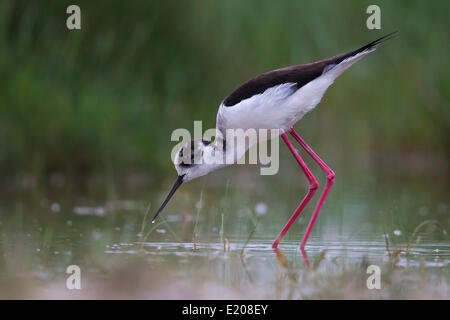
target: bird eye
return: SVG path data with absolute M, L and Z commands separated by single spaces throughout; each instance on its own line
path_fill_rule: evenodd
M 190 149 L 190 156 L 189 158 L 189 149 L 187 150 L 183 150 L 186 148 L 182 148 L 179 153 L 180 163 L 178 164 L 182 167 L 187 168 L 192 167 L 195 163 L 195 149 L 193 144 L 191 142 Z M 188 152 L 184 152 L 187 151 L 188 151 Z
M 200 163 L 203 155 L 203 151 L 201 147 L 195 142 L 197 141 L 193 140 L 192 141 L 181 148 L 178 154 L 179 156 L 179 166 L 186 168 L 187 168 L 191 167 Z M 202 139 L 201 142 L 204 146 L 206 146 L 212 143 L 211 141 Z
M 193 164 L 186 164 L 183 162 L 182 161 L 179 165 L 184 168 L 188 168 L 193 166 Z

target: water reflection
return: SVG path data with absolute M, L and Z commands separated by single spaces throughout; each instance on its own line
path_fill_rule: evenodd
M 448 281 L 448 269 L 450 262 L 450 245 L 433 242 L 426 242 L 408 247 L 406 245 L 388 249 L 381 237 L 379 241 L 362 239 L 348 243 L 313 240 L 309 250 L 300 250 L 297 242 L 286 242 L 279 248 L 273 249 L 269 239 L 255 239 L 247 243 L 243 251 L 244 239 L 232 239 L 230 251 L 224 249 L 222 243 L 191 243 L 138 242 L 112 248 L 106 252 L 112 254 L 151 256 L 160 257 L 156 260 L 150 258 L 149 264 L 156 264 L 208 287 L 212 282 L 224 288 L 232 288 L 241 290 L 245 287 L 251 295 L 264 287 L 265 298 L 315 298 L 316 294 L 333 297 L 337 288 L 333 283 L 337 282 L 341 285 L 351 284 L 355 287 L 349 288 L 350 292 L 344 292 L 342 297 L 360 295 L 367 298 L 376 297 L 365 286 L 367 267 L 372 264 L 378 265 L 383 271 L 383 276 L 387 283 L 381 296 L 390 297 L 392 293 L 388 287 L 396 288 L 401 281 L 410 282 L 410 288 L 405 284 L 405 291 L 396 297 L 419 297 L 420 291 L 431 292 L 436 289 L 442 298 L 448 295 L 448 287 L 442 287 L 442 281 Z M 424 273 L 433 281 L 423 284 Z M 160 276 L 168 282 L 174 281 L 169 277 Z M 418 283 L 425 285 L 419 290 Z
M 387 179 L 377 183 L 350 182 L 341 175 L 317 222 L 305 250 L 299 250 L 299 243 L 312 209 L 307 207 L 303 216 L 295 222 L 277 249 L 272 249 L 271 243 L 287 220 L 300 196 L 296 179 L 294 188 L 286 185 L 287 192 L 280 193 L 276 184 L 250 191 L 230 188 L 226 197 L 223 189 L 209 188 L 204 194 L 202 206 L 196 207 L 199 186 L 194 184 L 180 191 L 178 198 L 156 224 L 150 225 L 146 215 L 149 210 L 148 189 L 125 200 L 101 201 L 98 196 L 43 199 L 41 193 L 34 199 L 10 198 L 0 203 L 0 288 L 16 287 L 16 291 L 0 289 L 0 297 L 41 298 L 44 290 L 49 297 L 64 298 L 84 297 L 97 298 L 199 298 L 233 299 L 394 298 L 449 298 L 450 278 L 450 244 L 446 231 L 449 225 L 448 199 L 438 191 L 447 187 L 428 189 L 428 184 L 395 185 L 395 178 Z M 86 288 L 81 292 L 68 294 L 65 289 L 66 267 L 73 264 L 79 265 L 84 275 Z M 373 264 L 381 266 L 383 289 L 376 292 L 366 289 L 367 267 Z

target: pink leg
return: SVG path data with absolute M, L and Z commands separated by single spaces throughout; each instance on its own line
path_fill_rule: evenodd
M 300 245 L 300 248 L 304 248 L 310 233 L 317 218 L 318 214 L 329 191 L 334 181 L 335 177 L 334 173 L 314 152 L 302 139 L 296 132 L 292 127 L 289 131 L 294 138 L 305 150 L 316 162 L 319 166 L 326 174 L 327 180 L 325 187 L 320 197 L 317 205 L 313 213 L 311 220 L 310 220 Z
M 304 249 L 302 248 L 299 250 L 301 251 L 302 259 L 307 269 L 310 269 L 310 264 L 306 253 Z
M 292 224 L 296 219 L 306 205 L 313 196 L 316 191 L 318 187 L 318 182 L 308 168 L 289 140 L 286 134 L 282 132 L 281 137 L 295 158 L 305 174 L 309 182 L 309 189 L 307 194 L 286 224 L 272 245 L 273 248 L 276 248 L 281 240 Z

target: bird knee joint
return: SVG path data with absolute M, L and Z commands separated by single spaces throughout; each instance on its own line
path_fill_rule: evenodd
M 318 180 L 314 180 L 314 181 L 310 183 L 309 190 L 313 192 L 314 192 L 318 189 L 319 185 L 317 181 Z
M 333 171 L 329 171 L 331 172 L 327 174 L 327 180 L 331 182 L 334 182 L 335 178 L 335 173 Z

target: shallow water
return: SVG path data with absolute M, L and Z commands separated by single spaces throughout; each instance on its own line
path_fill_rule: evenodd
M 109 200 L 94 193 L 87 195 L 32 193 L 14 193 L 0 203 L 0 249 L 0 298 L 61 298 L 65 299 L 94 298 L 282 299 L 351 298 L 371 299 L 450 298 L 450 243 L 447 232 L 450 221 L 445 181 L 431 190 L 426 180 L 418 182 L 414 179 L 398 184 L 399 179 L 378 179 L 365 175 L 354 183 L 348 183 L 352 173 L 337 180 L 322 210 L 304 251 L 299 250 L 299 243 L 318 196 L 306 207 L 304 215 L 292 226 L 276 251 L 270 245 L 306 190 L 295 180 L 283 177 L 283 188 L 271 177 L 266 185 L 257 180 L 250 183 L 245 173 L 233 175 L 228 187 L 206 181 L 194 183 L 181 190 L 154 226 L 149 223 L 153 205 L 149 208 L 147 190 L 121 191 Z M 81 290 L 69 290 L 66 286 L 68 265 L 78 265 L 81 271 Z M 368 268 L 371 264 L 380 267 L 381 289 L 367 288 Z M 160 202 L 166 190 L 153 193 L 152 205 Z

